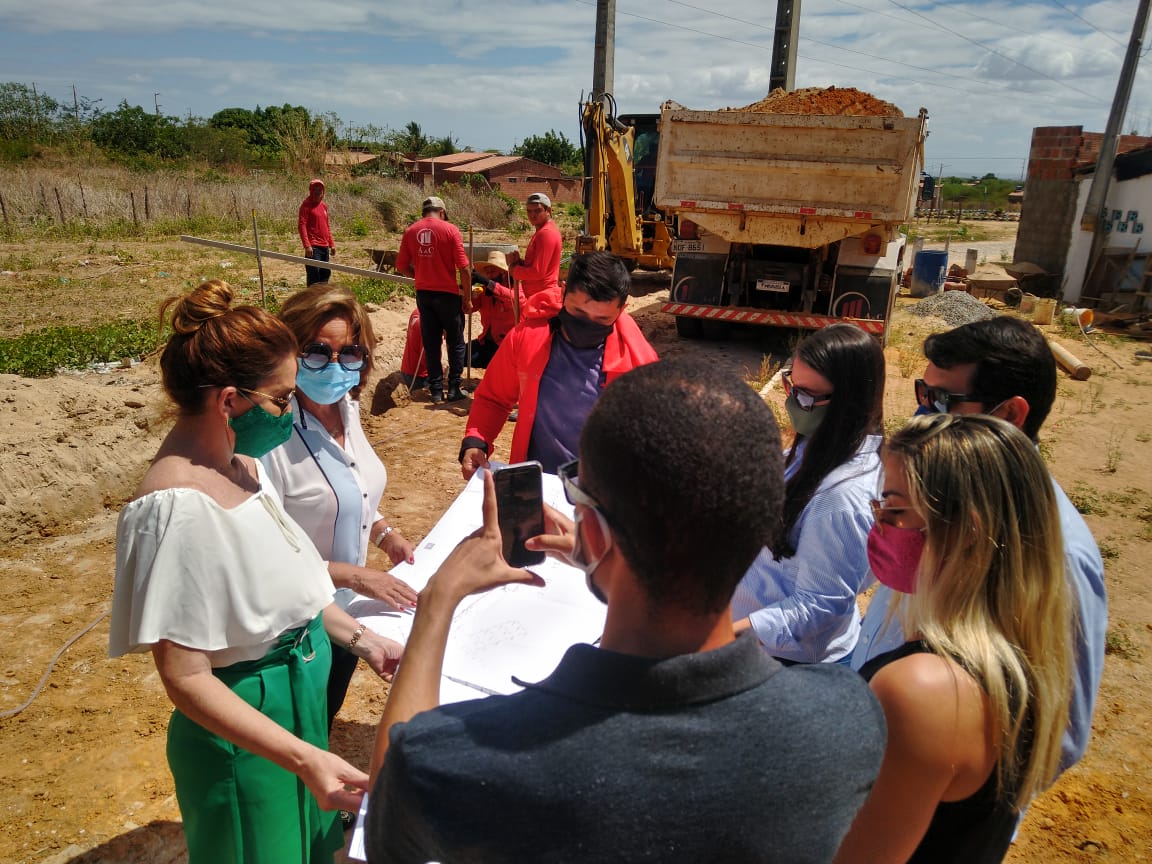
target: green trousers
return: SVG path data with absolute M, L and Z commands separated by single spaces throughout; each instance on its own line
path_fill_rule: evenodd
M 317 801 L 296 775 L 205 730 L 177 710 L 169 722 L 167 751 L 189 851 L 189 864 L 329 864 L 345 839 L 336 813 L 321 811 Z M 331 645 L 318 615 L 308 626 L 283 634 L 278 644 L 263 658 L 214 670 L 214 674 L 247 703 L 306 742 L 327 749 L 326 686 L 331 660 Z

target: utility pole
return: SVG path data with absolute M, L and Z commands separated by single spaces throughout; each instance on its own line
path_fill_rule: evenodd
M 616 0 L 597 0 L 596 9 L 594 69 L 591 99 L 602 100 L 604 95 L 613 91 L 614 85 L 614 48 Z
M 1118 147 L 1118 139 L 1131 92 L 1140 56 L 1151 0 L 1140 0 L 1138 9 L 1126 55 L 1118 83 L 1084 211 L 1082 215 L 1081 229 L 1094 232 L 1098 226 L 1100 213 L 1104 205 Z
M 1105 203 L 1118 147 L 1118 139 L 1131 92 L 1141 53 L 1151 0 L 1140 0 L 1123 66 L 1121 72 L 1085 207 L 1081 219 L 1081 230 L 1093 232 L 1087 267 L 1083 277 L 1084 283 L 1091 279 L 1104 248 L 1105 236 L 1100 215 Z M 1080 290 L 1088 288 L 1085 283 Z
M 798 41 L 800 10 L 801 0 L 778 0 L 770 73 L 769 92 L 778 88 L 791 91 L 795 86 L 796 49 Z
M 154 100 L 155 112 L 156 116 L 160 116 L 160 107 L 158 100 L 160 93 L 156 92 L 154 95 Z
M 943 171 L 945 167 L 951 167 L 943 163 L 939 163 L 935 193 L 937 214 L 939 218 L 943 210 L 944 203 L 943 188 Z

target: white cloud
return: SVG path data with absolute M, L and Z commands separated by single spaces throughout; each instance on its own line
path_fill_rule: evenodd
M 167 113 L 209 115 L 225 107 L 289 103 L 336 114 L 346 121 L 398 127 L 414 119 L 431 135 L 451 134 L 474 149 L 507 148 L 524 137 L 554 128 L 577 140 L 577 99 L 591 87 L 595 0 L 429 0 L 416 5 L 352 0 L 319 5 L 301 0 L 251 0 L 243 5 L 219 0 L 188 0 L 180 4 L 51 0 L 31 4 L 0 0 L 0 80 L 35 81 L 61 99 L 75 82 L 82 93 L 112 107 L 122 99 L 151 107 L 155 91 Z M 1099 131 L 1105 124 L 1134 13 L 1130 0 L 1000 3 L 963 0 L 805 0 L 801 7 L 797 86 L 855 86 L 894 103 L 910 115 L 926 105 L 932 119 L 928 156 L 954 156 L 960 173 L 983 173 L 1025 158 L 1033 126 L 1075 124 Z M 775 4 L 757 0 L 618 0 L 614 89 L 621 112 L 655 112 L 667 98 L 698 109 L 747 104 L 766 95 Z M 1142 69 L 1128 117 L 1152 127 L 1152 89 Z M 1073 7 L 1097 29 L 1068 14 L 1060 5 Z

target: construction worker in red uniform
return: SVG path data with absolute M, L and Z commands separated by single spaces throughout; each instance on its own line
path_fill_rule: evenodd
M 471 308 L 471 271 L 459 229 L 447 220 L 443 199 L 432 195 L 423 202 L 423 217 L 405 230 L 396 264 L 396 272 L 414 277 L 428 377 L 427 382 L 432 402 L 457 401 L 465 398 L 461 385 L 465 357 L 464 316 Z M 440 350 L 442 340 L 447 341 L 449 366 L 447 395 L 444 390 L 444 374 Z
M 558 285 L 562 248 L 562 238 L 558 227 L 551 217 L 551 199 L 544 193 L 533 193 L 526 199 L 527 218 L 536 230 L 522 258 L 517 251 L 509 254 L 510 274 L 513 279 L 519 281 L 526 299 L 530 299 L 537 293 L 557 289 Z
M 298 210 L 298 230 L 304 250 L 304 257 L 319 261 L 328 262 L 335 256 L 336 252 L 331 233 L 327 206 L 324 202 L 325 192 L 325 185 L 321 179 L 313 179 L 309 184 L 309 195 L 301 204 Z M 306 266 L 306 285 L 330 281 L 330 270 L 326 268 Z
M 471 344 L 471 365 L 476 368 L 486 368 L 496 350 L 516 324 L 513 292 L 509 284 L 508 267 L 505 254 L 499 251 L 491 251 L 484 262 L 477 262 L 473 269 L 473 310 L 480 314 L 481 334 Z

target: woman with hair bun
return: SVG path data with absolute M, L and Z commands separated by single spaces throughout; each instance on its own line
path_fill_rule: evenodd
M 1060 520 L 1050 476 L 1033 443 L 1013 425 L 988 416 L 936 414 L 914 418 L 888 442 L 883 453 L 884 479 L 867 553 L 877 579 L 908 600 L 902 630 L 911 637 L 903 646 L 874 658 L 861 668 L 885 712 L 889 737 L 878 779 L 838 852 L 836 862 L 931 862 L 935 864 L 993 864 L 1005 856 L 1024 806 L 1056 778 L 1072 686 L 1072 605 L 1064 568 Z M 899 614 L 900 601 L 894 600 L 888 614 Z
M 333 642 L 361 656 L 383 677 L 390 678 L 403 648 L 361 626 L 332 602 L 333 584 L 315 547 L 269 489 L 257 458 L 283 442 L 291 430 L 290 400 L 295 389 L 297 342 L 282 322 L 255 306 L 233 306 L 234 292 L 225 282 L 214 280 L 164 304 L 160 315 L 170 314 L 173 333 L 160 358 L 163 384 L 179 415 L 118 523 L 116 580 L 110 638 L 110 656 L 150 649 L 174 710 L 169 724 L 167 749 L 192 864 L 330 861 L 344 839 L 335 810 L 358 808 L 368 775 L 328 751 L 324 699 Z

